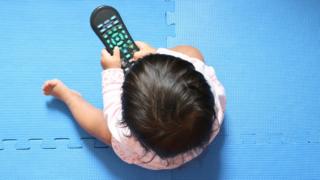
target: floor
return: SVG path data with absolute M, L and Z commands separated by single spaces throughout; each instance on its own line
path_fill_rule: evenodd
M 320 2 L 315 0 L 302 1 L 252 0 L 233 0 L 229 1 L 217 0 L 164 0 L 142 1 L 117 0 L 101 1 L 70 0 L 66 1 L 0 1 L 0 162 L 0 179 L 211 179 L 320 179 L 320 90 Z M 91 29 L 89 22 L 89 15 L 95 7 L 102 4 L 112 5 L 118 9 L 134 39 L 145 41 L 156 47 L 170 47 L 181 44 L 188 44 L 200 49 L 204 56 L 207 64 L 214 67 L 218 77 L 226 88 L 227 98 L 227 110 L 221 133 L 201 156 L 182 167 L 174 170 L 160 171 L 152 171 L 124 163 L 113 153 L 112 149 L 91 137 L 77 125 L 63 103 L 50 97 L 43 96 L 41 90 L 42 83 L 48 79 L 57 78 L 63 80 L 68 86 L 79 91 L 90 102 L 98 107 L 102 108 L 100 52 L 103 47 Z

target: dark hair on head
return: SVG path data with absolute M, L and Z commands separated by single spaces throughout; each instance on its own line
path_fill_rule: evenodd
M 173 157 L 181 153 L 184 153 L 195 148 L 200 148 L 206 145 L 209 141 L 212 130 L 213 121 L 215 120 L 214 101 L 214 97 L 206 80 L 202 74 L 195 70 L 194 66 L 190 63 L 174 56 L 157 54 L 151 54 L 139 59 L 126 76 L 123 84 L 122 103 L 123 113 L 122 111 L 123 118 L 122 123 L 130 129 L 131 133 L 141 144 L 147 152 L 153 150 L 160 158 L 165 159 Z

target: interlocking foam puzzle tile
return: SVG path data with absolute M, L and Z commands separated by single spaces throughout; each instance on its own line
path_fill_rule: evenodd
M 319 179 L 320 140 L 319 119 L 319 92 L 320 26 L 319 1 L 227 1 L 217 0 L 181 1 L 128 1 L 50 1 L 0 2 L 0 80 L 2 84 L 0 96 L 0 169 L 1 179 L 188 179 Z M 58 101 L 41 96 L 40 88 L 43 81 L 54 77 L 62 79 L 71 87 L 78 90 L 94 105 L 101 107 L 99 53 L 102 46 L 91 30 L 88 21 L 90 13 L 94 7 L 107 3 L 118 8 L 134 39 L 148 41 L 156 47 L 166 46 L 165 41 L 168 36 L 167 45 L 190 44 L 196 46 L 203 52 L 207 64 L 214 66 L 219 78 L 226 87 L 227 95 L 227 111 L 222 131 L 209 148 L 196 159 L 176 170 L 155 172 L 142 169 L 133 165 L 127 165 L 114 155 L 112 150 L 89 136 L 75 124 L 65 106 Z M 141 27 L 143 23 L 149 25 Z M 138 17 L 149 17 L 144 19 Z
M 78 91 L 90 102 L 97 107 L 102 108 L 101 81 L 100 53 L 103 46 L 90 27 L 89 18 L 94 8 L 102 4 L 114 6 L 119 11 L 131 34 L 134 39 L 145 41 L 157 47 L 165 47 L 167 36 L 174 36 L 174 26 L 167 25 L 165 16 L 166 12 L 174 10 L 174 2 L 163 0 L 143 1 L 117 0 L 103 1 L 99 0 L 93 1 L 71 1 L 0 1 L 0 79 L 1 83 L 0 98 L 0 158 L 1 162 L 0 171 L 0 179 L 128 179 L 168 179 L 171 175 L 169 171 L 155 172 L 146 170 L 123 162 L 113 153 L 112 149 L 91 137 L 75 123 L 70 113 L 62 102 L 52 98 L 43 96 L 41 86 L 45 80 L 56 78 L 61 79 L 70 87 Z
M 209 148 L 206 153 L 193 162 L 182 168 L 172 172 L 172 179 L 230 179 L 319 179 L 320 160 L 320 110 L 320 75 L 319 71 L 320 63 L 320 2 L 315 0 L 307 1 L 259 1 L 249 0 L 241 1 L 205 0 L 193 1 L 175 0 L 175 11 L 167 14 L 168 24 L 175 24 L 175 37 L 168 37 L 168 47 L 183 44 L 190 44 L 200 49 L 204 56 L 206 63 L 214 67 L 218 77 L 226 88 L 227 96 L 227 110 L 222 133 Z
M 172 179 L 197 179 L 200 171 L 205 179 L 318 179 L 320 175 L 318 170 L 320 165 L 319 161 L 320 157 L 320 114 L 318 110 L 320 106 L 320 98 L 319 87 L 320 75 L 319 71 L 320 63 L 320 42 L 319 38 L 320 20 L 319 1 L 223 1 L 189 1 L 175 0 L 175 12 L 167 14 L 168 24 L 175 24 L 176 36 L 168 38 L 168 47 L 180 44 L 190 44 L 199 48 L 204 55 L 206 63 L 215 67 L 218 77 L 225 86 L 227 94 L 227 109 L 222 134 L 203 156 L 191 165 L 172 172 Z

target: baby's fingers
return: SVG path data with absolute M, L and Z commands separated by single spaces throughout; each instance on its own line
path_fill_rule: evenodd
M 106 49 L 102 49 L 101 54 L 101 62 L 100 60 L 102 68 L 105 69 L 107 68 L 107 61 L 111 59 L 111 55 L 107 51 Z
M 101 52 L 101 60 L 106 60 L 111 58 L 111 56 L 109 52 L 107 52 L 107 51 L 104 47 Z
M 136 46 L 137 45 L 140 50 L 144 49 L 145 47 L 146 45 L 147 47 L 147 44 L 141 41 L 135 41 Z
M 134 60 L 136 60 L 140 58 L 141 58 L 147 54 L 146 52 L 140 50 L 140 51 L 135 52 L 133 56 Z
M 116 59 L 117 57 L 117 61 L 119 59 L 120 61 L 120 50 L 117 45 L 113 50 L 113 55 Z

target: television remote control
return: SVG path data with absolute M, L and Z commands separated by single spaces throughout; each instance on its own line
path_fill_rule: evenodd
M 96 34 L 105 46 L 107 51 L 112 55 L 114 47 L 118 46 L 120 50 L 121 66 L 126 74 L 134 64 L 134 61 L 130 61 L 133 57 L 134 52 L 139 51 L 139 49 L 133 40 L 128 31 L 119 14 L 115 8 L 108 6 L 103 5 L 96 8 L 92 13 L 90 19 L 90 23 L 92 28 Z

